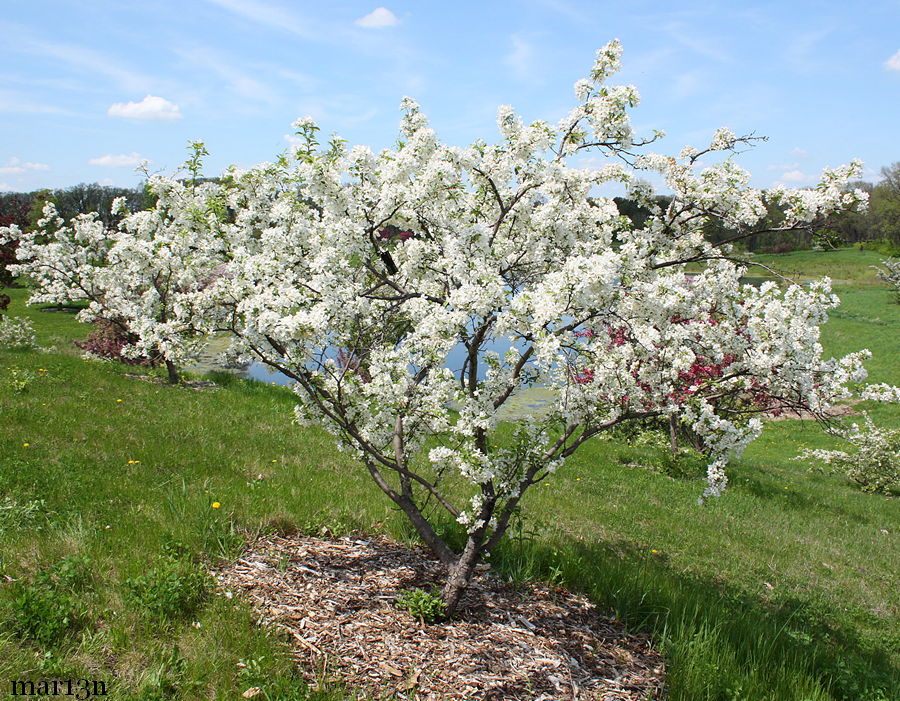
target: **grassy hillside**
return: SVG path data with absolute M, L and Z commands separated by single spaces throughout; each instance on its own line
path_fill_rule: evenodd
M 0 350 L 0 678 L 101 678 L 109 681 L 117 699 L 238 698 L 247 687 L 262 685 L 266 699 L 351 698 L 339 689 L 309 692 L 295 678 L 279 636 L 253 626 L 253 617 L 241 602 L 210 595 L 204 570 L 234 556 L 255 533 L 272 530 L 385 532 L 399 539 L 410 538 L 409 530 L 351 458 L 335 450 L 328 434 L 292 425 L 290 391 L 220 375 L 212 388 L 171 387 L 128 376 L 135 369 L 79 359 L 67 340 L 84 332 L 68 314 L 22 309 L 23 291 L 13 289 L 14 313 L 31 316 L 49 353 Z M 900 699 L 900 602 L 895 581 L 900 554 L 900 515 L 896 498 L 862 493 L 841 476 L 814 472 L 791 458 L 803 447 L 835 445 L 809 422 L 775 421 L 731 470 L 731 486 L 722 498 L 697 506 L 703 483 L 697 465 L 672 465 L 658 449 L 615 440 L 590 442 L 556 477 L 533 490 L 513 537 L 494 558 L 497 570 L 517 579 L 539 578 L 582 590 L 631 625 L 651 631 L 667 658 L 672 700 Z M 831 354 L 870 347 L 873 380 L 900 383 L 900 312 L 885 288 L 864 281 L 858 260 L 831 276 L 866 283 L 838 289 L 845 303 L 824 328 L 824 343 Z M 839 265 L 851 251 L 809 256 L 808 269 Z M 873 408 L 879 422 L 900 427 L 898 407 Z
M 866 285 L 881 285 L 876 273 L 872 266 L 879 265 L 885 257 L 877 252 L 852 248 L 843 248 L 834 250 L 820 251 L 805 250 L 782 254 L 755 254 L 749 258 L 753 261 L 768 266 L 785 276 L 806 278 L 827 276 L 836 281 L 845 281 Z M 764 275 L 765 271 L 758 268 L 751 268 L 750 273 Z

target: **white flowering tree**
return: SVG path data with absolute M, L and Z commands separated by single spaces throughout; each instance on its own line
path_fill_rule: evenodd
M 764 223 L 769 203 L 785 214 L 777 229 L 799 229 L 834 211 L 864 203 L 864 193 L 843 188 L 859 171 L 859 164 L 826 172 L 817 189 L 761 191 L 748 186 L 749 176 L 729 158 L 714 164 L 715 152 L 729 152 L 747 141 L 720 129 L 706 150 L 684 149 L 678 158 L 642 153 L 626 113 L 639 99 L 634 87 L 609 87 L 604 82 L 619 66 L 620 47 L 615 41 L 600 51 L 590 77 L 575 84 L 578 105 L 556 126 L 540 121 L 525 125 L 510 107 L 499 109 L 500 142 L 457 148 L 440 143 L 415 102 L 405 99 L 398 147 L 378 153 L 336 142 L 319 149 L 316 125 L 307 119 L 296 124 L 302 145 L 277 163 L 235 174 L 226 199 L 235 219 L 221 226 L 229 247 L 227 272 L 201 293 L 213 328 L 233 333 L 236 353 L 257 359 L 296 380 L 299 418 L 323 424 L 359 457 L 378 487 L 402 510 L 448 572 L 442 593 L 448 612 L 453 612 L 478 560 L 498 544 L 528 489 L 558 469 L 586 440 L 625 421 L 664 416 L 690 432 L 710 457 L 708 496 L 725 486 L 724 466 L 761 430 L 755 414 L 779 408 L 803 409 L 819 416 L 863 377 L 862 354 L 823 361 L 818 326 L 837 303 L 826 280 L 807 287 L 741 284 L 744 265 L 732 252 L 732 243 L 774 227 Z M 517 422 L 512 438 L 498 439 L 498 413 L 516 394 L 536 385 L 555 389 L 555 400 L 546 416 Z M 596 188 L 618 182 L 652 211 L 646 225 L 635 227 Z M 464 547 L 454 551 L 428 514 L 434 505 L 468 529 Z M 661 176 L 675 197 L 661 209 L 641 176 L 649 171 Z M 589 150 L 609 158 L 605 168 L 579 168 L 575 157 Z M 736 232 L 728 241 L 710 245 L 702 233 L 712 223 Z M 455 348 L 464 359 L 456 365 L 447 362 Z
M 440 143 L 415 102 L 405 99 L 399 143 L 379 153 L 335 141 L 320 149 L 317 125 L 306 119 L 296 124 L 301 145 L 276 163 L 229 175 L 224 185 L 183 195 L 177 181 L 156 180 L 166 224 L 153 211 L 127 217 L 118 231 L 134 236 L 137 251 L 115 256 L 105 247 L 107 263 L 89 272 L 83 289 L 108 275 L 147 276 L 163 260 L 173 261 L 164 298 L 178 300 L 161 319 L 154 305 L 130 307 L 132 326 L 164 353 L 180 347 L 157 329 L 188 328 L 231 333 L 236 354 L 262 362 L 296 380 L 298 418 L 324 425 L 357 456 L 379 488 L 399 507 L 448 571 L 442 592 L 448 615 L 454 611 L 478 561 L 501 541 L 527 490 L 555 471 L 587 440 L 624 422 L 659 417 L 688 432 L 709 456 L 707 496 L 725 487 L 725 464 L 760 433 L 758 414 L 780 408 L 801 409 L 820 416 L 864 377 L 862 354 L 823 360 L 818 327 L 837 303 L 825 279 L 808 287 L 741 284 L 745 267 L 731 246 L 763 231 L 796 229 L 865 200 L 864 193 L 844 189 L 860 164 L 825 172 L 817 189 L 762 191 L 749 187 L 749 175 L 731 160 L 731 151 L 749 141 L 721 128 L 705 150 L 685 148 L 677 158 L 643 152 L 651 140 L 636 139 L 627 113 L 639 100 L 634 87 L 608 86 L 605 81 L 619 67 L 620 47 L 615 41 L 599 51 L 591 75 L 575 85 L 577 104 L 559 124 L 524 123 L 510 107 L 499 109 L 500 141 L 459 148 Z M 511 435 L 499 436 L 499 412 L 519 393 L 536 386 L 552 388 L 555 398 L 544 415 L 517 422 Z M 617 182 L 651 212 L 645 224 L 635 227 L 598 188 Z M 434 515 L 435 507 L 467 529 L 463 548 L 454 550 Z M 665 208 L 657 205 L 643 175 L 661 177 L 674 196 Z M 703 235 L 710 225 L 734 230 L 733 237 L 713 245 Z M 578 157 L 587 151 L 609 162 L 601 168 L 578 167 Z M 172 250 L 143 249 L 144 238 L 155 241 L 164 230 Z M 154 302 L 164 296 L 156 284 L 142 285 Z M 769 209 L 784 213 L 775 225 L 766 216 Z M 86 220 L 75 233 L 97 226 Z
M 149 188 L 158 200 L 154 209 L 130 214 L 124 209 L 124 198 L 117 199 L 112 209 L 123 217 L 119 223 L 107 227 L 95 214 L 82 214 L 65 223 L 51 202 L 44 207 L 44 216 L 33 231 L 24 232 L 15 226 L 0 229 L 0 238 L 19 239 L 18 264 L 9 267 L 14 275 L 28 275 L 35 287 L 29 304 L 88 302 L 86 308 L 78 314 L 81 321 L 102 321 L 115 327 L 130 341 L 121 351 L 125 357 L 147 357 L 165 363 L 170 383 L 179 382 L 178 366 L 195 357 L 204 342 L 194 301 L 198 290 L 208 282 L 223 259 L 217 253 L 216 234 L 221 212 L 219 205 L 220 186 L 211 183 L 196 185 L 194 180 L 182 182 L 163 178 L 151 178 Z

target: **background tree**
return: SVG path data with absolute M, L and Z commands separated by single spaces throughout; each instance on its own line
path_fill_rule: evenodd
M 128 188 L 82 183 L 70 187 L 54 190 L 52 195 L 58 214 L 67 221 L 78 215 L 92 212 L 97 214 L 97 218 L 107 226 L 121 217 L 121 211 L 133 212 L 144 208 L 142 188 Z M 113 212 L 113 204 L 118 199 L 120 212 Z
M 8 227 L 14 225 L 22 227 L 27 225 L 29 212 L 31 205 L 31 198 L 23 193 L 0 193 L 0 227 Z M 18 240 L 11 240 L 0 244 L 0 287 L 9 287 L 14 283 L 15 279 L 8 267 L 16 262 L 16 251 L 18 247 Z
M 874 226 L 879 237 L 887 239 L 896 245 L 900 246 L 900 162 L 896 162 L 881 169 L 882 179 L 873 189 L 870 201 L 870 207 L 874 222 Z
M 137 360 L 164 363 L 171 383 L 179 382 L 179 366 L 196 356 L 205 341 L 194 311 L 194 300 L 199 289 L 206 284 L 221 261 L 210 242 L 215 236 L 204 228 L 216 218 L 206 218 L 214 185 L 189 186 L 175 180 L 162 180 L 149 183 L 157 199 L 154 209 L 128 214 L 128 202 L 121 197 L 110 206 L 108 218 L 114 222 L 107 226 L 97 213 L 80 214 L 68 220 L 60 216 L 53 201 L 45 203 L 43 215 L 29 232 L 14 226 L 0 229 L 0 237 L 19 240 L 18 264 L 11 267 L 12 274 L 28 276 L 35 288 L 28 303 L 68 303 L 86 301 L 88 306 L 78 314 L 81 321 L 100 322 L 88 348 L 96 347 Z M 196 240 L 201 234 L 209 239 L 202 247 Z M 103 196 L 104 191 L 87 188 L 89 192 Z

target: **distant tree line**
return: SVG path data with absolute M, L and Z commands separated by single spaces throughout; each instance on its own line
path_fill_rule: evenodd
M 27 193 L 11 192 L 0 192 L 0 227 L 15 224 L 22 228 L 33 229 L 42 215 L 42 210 L 47 201 L 53 202 L 62 218 L 68 219 L 82 213 L 97 212 L 102 221 L 109 224 L 114 219 L 111 210 L 113 199 L 124 196 L 131 211 L 143 209 L 147 195 L 143 186 L 131 188 L 82 183 L 67 188 L 59 189 L 43 189 Z
M 873 241 L 879 241 L 896 250 L 892 252 L 900 252 L 900 162 L 896 162 L 881 169 L 882 180 L 877 184 L 862 182 L 853 185 L 869 192 L 869 207 L 867 212 L 847 214 L 839 218 L 834 224 L 834 228 L 843 239 L 851 243 Z

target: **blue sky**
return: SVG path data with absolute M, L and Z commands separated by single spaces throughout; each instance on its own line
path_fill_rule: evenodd
M 295 0 L 154 0 L 140 3 L 105 0 L 32 0 L 7 5 L 0 21 L 0 124 L 0 190 L 29 190 L 88 182 L 134 186 L 144 177 L 134 171 L 136 161 L 149 159 L 151 171 L 170 173 L 184 160 L 188 139 L 204 139 L 211 153 L 206 172 L 213 174 L 232 163 L 245 166 L 272 159 L 286 147 L 291 121 L 310 114 L 328 132 L 377 149 L 391 145 L 396 137 L 401 97 L 416 97 L 443 141 L 463 146 L 478 138 L 494 141 L 496 106 L 510 103 L 527 119 L 558 120 L 574 103 L 572 84 L 589 71 L 595 50 L 614 37 L 623 41 L 623 71 L 610 82 L 636 84 L 643 98 L 632 119 L 640 135 L 662 128 L 668 136 L 653 149 L 674 155 L 686 144 L 704 146 L 719 125 L 770 137 L 738 160 L 753 173 L 755 186 L 811 184 L 823 167 L 863 158 L 867 179 L 877 180 L 879 167 L 900 160 L 900 2 L 871 0 L 858 6 L 835 1 L 721 2 L 579 2 L 575 0 L 436 2 L 383 0 L 321 3 Z

